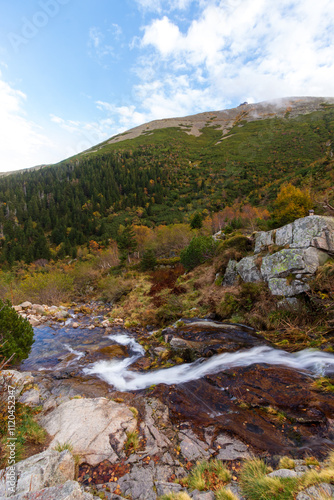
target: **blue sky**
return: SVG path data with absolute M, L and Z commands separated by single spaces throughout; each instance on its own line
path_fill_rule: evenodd
M 288 96 L 334 96 L 334 5 L 332 0 L 200 0 L 12 0 L 0 0 L 0 171 L 11 171 L 40 164 L 56 162 L 88 148 L 118 133 L 151 120 L 233 107 L 244 101 L 255 102 Z

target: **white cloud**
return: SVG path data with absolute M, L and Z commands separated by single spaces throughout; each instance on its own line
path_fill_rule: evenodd
M 13 88 L 6 82 L 2 78 L 0 72 L 0 135 L 1 139 L 0 158 L 0 171 L 8 171 L 21 169 L 56 160 L 56 149 L 41 128 L 27 118 L 24 112 L 25 102 L 27 98 L 25 94 L 19 90 Z
M 167 11 L 179 10 L 181 11 L 186 9 L 193 3 L 197 3 L 193 0 L 135 0 L 140 7 L 145 10 L 156 12 L 160 13 L 163 9 Z

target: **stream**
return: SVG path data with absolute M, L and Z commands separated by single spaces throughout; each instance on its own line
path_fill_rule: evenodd
M 119 398 L 121 393 L 130 401 L 139 401 L 148 397 L 160 399 L 168 408 L 174 424 L 188 422 L 198 430 L 213 427 L 218 432 L 223 431 L 236 435 L 255 449 L 268 451 L 272 453 L 304 453 L 306 449 L 311 453 L 321 453 L 334 444 L 334 396 L 332 392 L 321 391 L 314 386 L 314 380 L 320 376 L 334 376 L 334 355 L 323 351 L 307 349 L 293 354 L 272 347 L 251 329 L 201 320 L 173 330 L 171 334 L 197 348 L 198 355 L 196 361 L 180 364 L 170 367 L 145 370 L 145 362 L 149 356 L 137 340 L 135 334 L 121 327 L 114 327 L 107 335 L 103 328 L 96 327 L 92 331 L 83 323 L 75 330 L 70 320 L 63 326 L 40 326 L 35 328 L 35 340 L 29 356 L 19 367 L 21 371 L 30 371 L 56 394 L 66 392 L 70 395 L 85 394 L 87 398 L 101 396 Z

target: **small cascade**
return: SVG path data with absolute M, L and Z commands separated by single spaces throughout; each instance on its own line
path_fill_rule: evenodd
M 263 363 L 271 365 L 280 365 L 301 371 L 306 370 L 315 375 L 321 375 L 327 367 L 334 367 L 334 355 L 324 352 L 307 349 L 293 354 L 266 346 L 255 347 L 248 350 L 220 354 L 206 360 L 200 359 L 192 363 L 179 365 L 146 373 L 137 373 L 128 369 L 144 352 L 143 348 L 127 335 L 114 335 L 109 338 L 116 342 L 129 346 L 130 357 L 123 360 L 101 361 L 96 362 L 90 367 L 84 368 L 84 373 L 97 376 L 111 385 L 116 389 L 120 391 L 140 390 L 158 384 L 179 384 L 199 379 L 206 375 L 212 374 L 236 367 L 247 366 L 257 363 Z

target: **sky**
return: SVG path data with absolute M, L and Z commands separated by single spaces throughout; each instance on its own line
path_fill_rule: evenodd
M 250 103 L 290 96 L 334 96 L 334 2 L 329 0 L 7 0 L 0 0 L 0 173 L 60 161 L 124 131 L 152 120 L 182 116 L 234 107 L 245 101 Z

